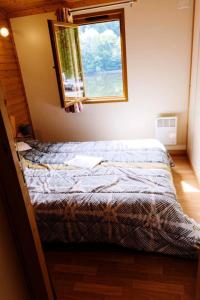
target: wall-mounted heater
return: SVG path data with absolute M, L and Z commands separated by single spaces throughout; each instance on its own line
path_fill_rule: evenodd
M 177 144 L 177 118 L 176 116 L 173 116 L 169 117 L 159 117 L 156 119 L 155 126 L 155 135 L 156 139 L 157 139 L 165 145 L 173 145 Z

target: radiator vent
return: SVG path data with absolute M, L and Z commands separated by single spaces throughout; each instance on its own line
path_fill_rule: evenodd
M 174 117 L 160 117 L 156 119 L 155 132 L 155 137 L 165 145 L 173 145 L 177 144 L 177 117 L 173 116 Z
M 159 118 L 157 122 L 157 127 L 161 128 L 165 128 L 172 127 L 172 128 L 176 127 L 176 119 L 174 118 Z

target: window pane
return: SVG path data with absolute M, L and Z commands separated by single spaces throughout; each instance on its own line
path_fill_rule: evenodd
M 60 60 L 62 78 L 65 95 L 67 97 L 84 97 L 83 74 L 82 75 L 81 60 L 78 35 L 78 29 L 76 28 L 64 27 L 60 26 L 56 26 L 56 37 L 58 48 L 58 53 Z
M 108 22 L 84 25 L 79 26 L 80 45 L 81 49 L 83 67 L 86 93 L 86 96 L 90 98 L 93 97 L 119 96 L 123 96 L 123 88 L 122 69 L 121 52 L 120 29 L 120 25 L 119 21 L 112 21 Z

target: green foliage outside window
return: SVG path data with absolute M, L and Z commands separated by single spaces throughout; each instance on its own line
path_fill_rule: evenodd
M 95 24 L 83 25 L 79 27 L 80 39 L 82 58 L 84 69 L 84 73 L 88 75 L 89 74 L 98 72 L 105 71 L 121 70 L 122 66 L 121 59 L 120 32 L 119 21 L 114 21 L 110 22 L 99 23 Z

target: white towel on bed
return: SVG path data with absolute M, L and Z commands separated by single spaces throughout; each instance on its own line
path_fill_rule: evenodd
M 76 167 L 85 168 L 92 168 L 96 166 L 102 162 L 104 158 L 100 157 L 87 156 L 81 155 L 77 155 L 72 159 L 70 160 L 65 162 L 67 165 Z

